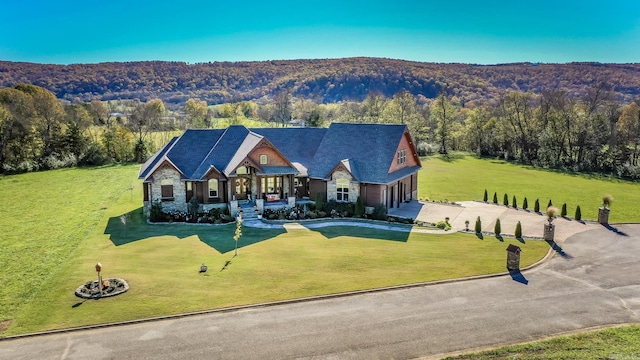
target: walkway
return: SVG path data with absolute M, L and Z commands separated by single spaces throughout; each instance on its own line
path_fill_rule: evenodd
M 543 266 L 514 277 L 502 276 L 470 281 L 453 282 L 289 304 L 248 308 L 238 311 L 224 312 L 99 329 L 20 339 L 0 341 L 0 358 L 5 359 L 209 359 L 404 359 L 422 357 L 440 358 L 446 353 L 516 342 L 525 342 L 552 335 L 613 324 L 640 322 L 640 249 L 640 225 L 624 225 L 614 232 L 602 227 L 580 233 L 568 239 L 563 245 L 566 257 L 557 256 Z

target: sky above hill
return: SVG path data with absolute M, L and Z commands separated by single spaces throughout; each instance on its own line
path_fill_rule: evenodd
M 22 0 L 0 0 L 0 60 L 63 64 L 120 61 L 159 60 L 196 62 L 355 57 L 359 56 L 380 57 L 430 62 L 490 64 L 527 61 L 532 62 L 559 63 L 578 61 L 614 62 L 619 63 L 640 62 L 640 1 L 632 0 L 552 0 L 525 1 L 467 0 L 450 1 L 412 0 L 379 1 L 375 0 L 273 1 L 141 0 L 80 1 Z

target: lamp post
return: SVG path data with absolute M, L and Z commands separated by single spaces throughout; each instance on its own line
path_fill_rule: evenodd
M 95 266 L 95 268 L 98 274 L 98 281 L 100 293 L 101 295 L 103 291 L 102 278 L 101 273 L 102 265 L 99 261 Z

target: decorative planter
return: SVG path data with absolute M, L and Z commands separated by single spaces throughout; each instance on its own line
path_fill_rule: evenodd
M 544 240 L 551 241 L 555 240 L 554 239 L 554 237 L 555 227 L 553 223 L 547 223 L 549 224 L 544 224 L 544 231 L 543 236 Z
M 608 225 L 608 221 L 609 217 L 610 209 L 606 207 L 600 207 L 598 213 L 598 222 L 603 225 Z

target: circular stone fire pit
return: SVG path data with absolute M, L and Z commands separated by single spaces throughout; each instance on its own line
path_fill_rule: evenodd
M 129 287 L 128 283 L 124 279 L 118 278 L 108 278 L 103 280 L 103 285 L 102 292 L 100 292 L 99 284 L 97 280 L 89 281 L 77 288 L 75 292 L 76 296 L 87 299 L 94 299 L 98 298 L 115 296 L 128 291 Z

